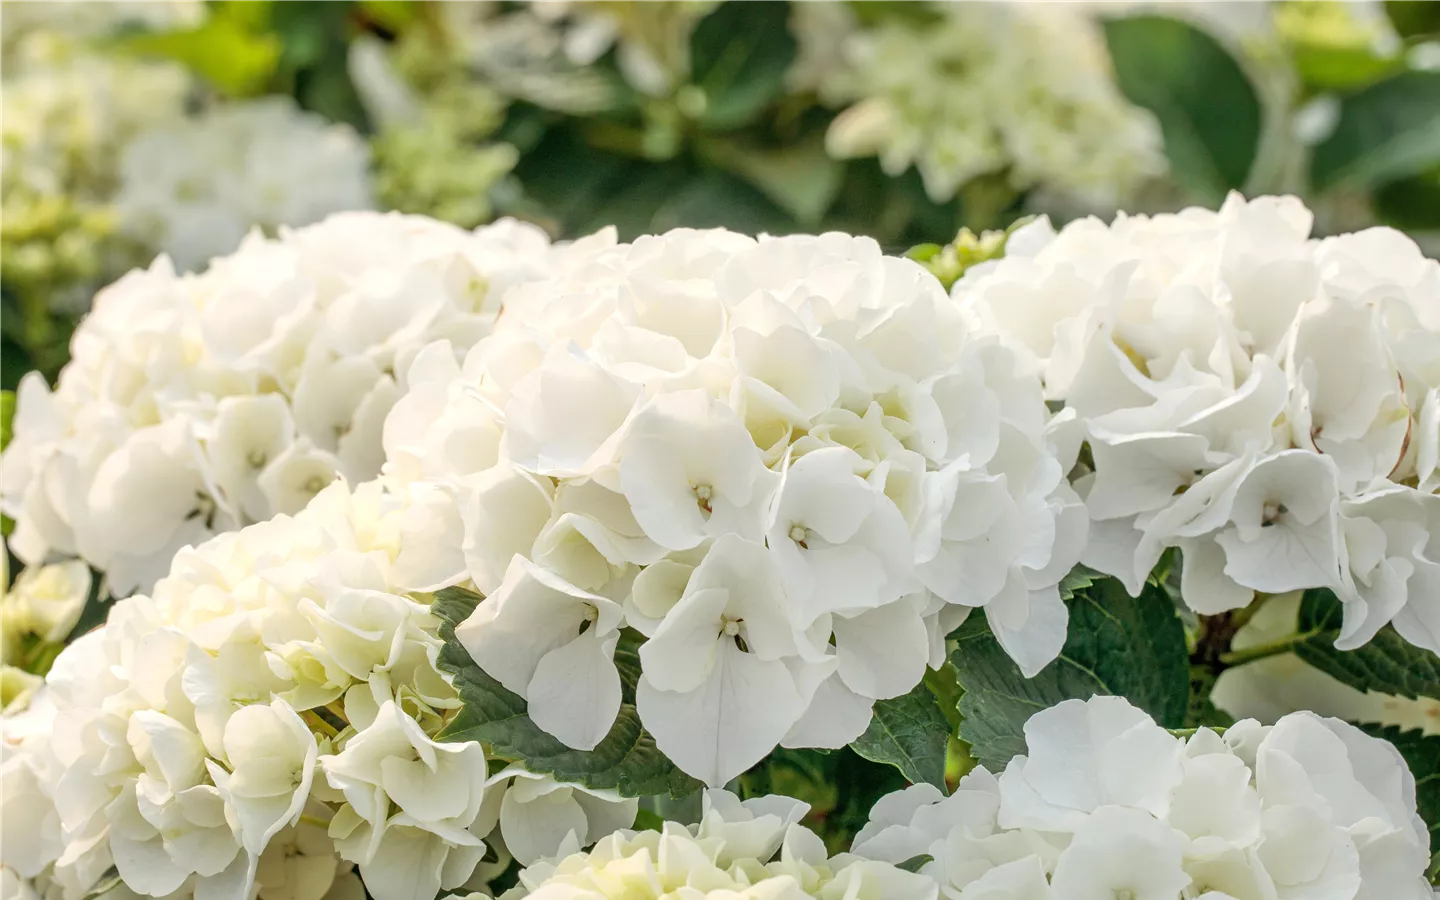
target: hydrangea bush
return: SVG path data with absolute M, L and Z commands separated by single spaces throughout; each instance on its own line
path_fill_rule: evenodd
M 4 494 L 28 568 L 0 604 L 6 614 L 0 867 L 17 895 L 78 900 L 117 891 L 152 897 L 423 900 L 438 896 L 1080 900 L 1376 900 L 1432 897 L 1432 830 L 1440 826 L 1440 738 L 1413 727 L 1440 698 L 1433 616 L 1440 266 L 1388 229 L 1313 239 L 1308 210 L 1294 198 L 1232 198 L 1217 211 L 1029 225 L 900 258 L 847 233 L 777 237 L 685 228 L 617 244 L 612 230 L 563 246 L 512 222 L 468 232 L 418 217 L 349 214 L 246 244 L 199 275 L 178 277 L 162 262 L 106 292 L 55 392 L 29 382 L 4 459 Z M 146 589 L 107 606 L 90 600 L 100 582 Z M 1288 701 L 1322 694 L 1336 701 L 1318 714 Z M 1257 709 L 1245 682 L 1280 684 Z
M 77 556 L 106 573 L 111 591 L 120 597 L 151 584 L 166 571 L 176 550 L 227 530 L 296 511 L 339 474 L 357 482 L 377 475 L 383 461 L 380 431 L 417 351 L 439 337 L 464 350 L 488 333 L 507 285 L 543 274 L 559 261 L 542 231 L 508 220 L 471 233 L 433 220 L 391 214 L 349 213 L 268 239 L 256 233 L 197 275 L 179 275 L 166 257 L 104 289 L 73 340 L 72 357 L 52 393 L 38 373 L 30 373 L 20 387 L 13 441 L 4 453 L 0 507 L 18 523 L 9 546 L 28 565 L 59 555 Z

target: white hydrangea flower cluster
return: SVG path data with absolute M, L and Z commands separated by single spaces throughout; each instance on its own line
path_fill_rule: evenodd
M 338 474 L 357 482 L 377 475 L 382 462 L 381 429 L 416 350 L 441 337 L 463 352 L 488 332 L 508 286 L 544 274 L 560 262 L 542 231 L 508 220 L 470 232 L 421 217 L 349 212 L 272 239 L 252 234 L 233 255 L 216 260 L 203 274 L 178 276 L 164 257 L 103 290 L 72 341 L 72 357 L 52 393 L 36 372 L 21 381 L 12 443 L 3 454 L 0 508 L 17 521 L 10 548 L 30 566 L 55 556 L 79 556 L 105 572 L 116 596 L 154 584 L 178 549 L 223 531 L 298 510 Z
M 198 26 L 205 19 L 205 9 L 202 0 L 128 0 L 124 3 L 114 3 L 103 0 L 75 0 L 59 3 L 33 3 L 22 0 L 6 0 L 0 6 L 0 39 L 7 43 L 41 32 L 63 35 L 75 40 L 102 40 L 129 28 L 141 28 L 159 30 Z
M 273 233 L 280 225 L 301 226 L 317 222 L 332 213 L 372 208 L 368 145 L 347 125 L 331 123 L 319 115 L 301 110 L 290 98 L 279 96 L 220 106 L 145 131 L 126 145 L 120 162 L 119 189 L 114 201 L 122 227 L 149 245 L 163 251 L 181 271 L 199 270 L 211 259 L 236 247 L 250 230 L 258 226 Z
M 718 5 L 717 0 L 670 0 L 666 2 L 612 2 L 605 0 L 561 0 L 555 2 L 530 5 L 529 12 L 558 32 L 564 55 L 572 65 L 591 66 L 613 48 L 617 68 L 630 85 L 643 94 L 660 97 L 670 94 L 688 78 L 690 73 L 690 37 L 696 23 Z
M 432 569 L 414 590 L 470 581 L 488 598 L 456 632 L 481 668 L 527 700 L 533 721 L 571 747 L 590 750 L 608 733 L 622 699 L 613 653 L 622 626 L 644 633 L 638 713 L 670 760 L 712 786 L 723 785 L 777 746 L 840 747 L 866 730 L 874 700 L 903 695 L 944 659 L 944 637 L 971 609 L 982 608 L 1006 650 L 1031 674 L 1055 657 L 1064 641 L 1068 616 L 1058 588 L 1085 545 L 1087 516 L 1064 477 L 1077 448 L 1065 419 L 1049 421 L 1038 383 L 998 341 L 977 336 L 934 279 L 912 261 L 882 255 L 874 241 L 837 234 L 755 239 L 723 230 L 677 230 L 598 253 L 565 275 L 512 290 L 497 330 L 457 365 L 451 348 L 440 343 L 420 353 L 385 428 L 386 476 L 424 494 L 433 511 Z
M 1076 482 L 1093 518 L 1085 563 L 1118 578 L 1136 593 L 1168 546 L 1183 551 L 1182 597 L 1197 612 L 1210 614 L 1247 605 L 1255 594 L 1329 587 L 1346 603 L 1340 649 L 1364 645 L 1387 621 L 1415 645 L 1440 652 L 1440 466 L 1440 266 L 1400 233 L 1383 227 L 1321 240 L 1309 239 L 1312 216 L 1297 198 L 1244 199 L 1235 194 L 1217 211 L 1194 209 L 1160 216 L 1075 221 L 1057 233 L 1042 219 L 1012 234 L 1005 259 L 976 266 L 954 287 L 954 295 L 1023 354 L 1045 380 L 1047 399 L 1064 402 L 1083 421 L 1094 471 Z
M 944 895 L 959 900 L 1072 900 L 1091 898 L 1147 900 L 1322 897 L 1328 900 L 1429 900 L 1433 893 L 1424 876 L 1429 860 L 1429 834 L 1416 812 L 1415 781 L 1395 747 L 1341 721 L 1300 711 L 1268 727 L 1246 719 L 1220 735 L 1204 727 L 1186 739 L 1171 735 L 1122 698 L 1099 696 L 1088 701 L 1070 700 L 1035 715 L 1024 726 L 1029 756 L 1015 756 L 998 779 L 982 767 L 969 772 L 949 798 L 930 785 L 915 786 L 880 799 L 852 848 L 859 855 L 894 863 L 929 854 L 921 873 L 934 878 Z
M 895 176 L 915 166 L 932 200 L 948 201 L 969 181 L 983 175 L 1000 175 L 1016 190 L 1040 189 L 1093 209 L 1113 209 L 1145 179 L 1165 172 L 1160 132 L 1151 115 L 1125 101 L 1113 83 L 1108 56 L 1096 22 L 1085 10 L 1023 4 L 981 3 L 935 3 L 884 18 L 878 25 L 845 27 L 839 18 L 854 18 L 838 4 L 804 3 L 794 6 L 794 27 L 801 50 L 794 79 L 811 79 L 822 100 L 832 105 L 848 104 L 831 125 L 826 144 L 833 156 L 878 156 L 885 172 Z
M 406 504 L 372 482 L 353 490 L 337 481 L 296 517 L 281 516 L 182 551 L 153 594 L 118 601 L 103 627 L 77 640 L 56 660 L 41 697 L 21 718 L 7 720 L 0 862 L 49 896 L 72 900 L 87 896 L 113 865 L 126 889 L 142 896 L 229 900 L 333 900 L 363 896 L 358 877 L 375 900 L 432 900 L 441 889 L 474 888 L 490 875 L 486 839 L 499 821 L 523 860 L 556 853 L 563 842 L 594 839 L 633 822 L 637 801 L 564 785 L 511 768 L 492 775 L 479 742 L 437 742 L 436 735 L 461 703 L 436 664 L 441 641 L 425 598 L 406 595 L 395 586 L 395 573 L 403 568 Z
M 799 824 L 810 805 L 777 794 L 742 801 L 724 789 L 705 791 L 701 822 L 689 827 L 666 821 L 662 831 L 619 831 L 602 840 L 589 853 L 577 853 L 533 865 L 520 873 L 520 884 L 502 896 L 502 900 L 667 900 L 671 898 L 730 900 L 935 900 L 937 886 L 926 876 L 910 873 L 887 863 L 844 854 L 831 858 L 819 836 Z

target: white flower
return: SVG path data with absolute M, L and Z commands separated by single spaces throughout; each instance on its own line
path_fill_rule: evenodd
M 799 721 L 819 683 L 836 664 L 813 649 L 806 659 L 801 646 L 807 639 L 787 613 L 783 582 L 778 567 L 762 546 L 728 534 L 717 540 L 688 580 L 684 592 L 640 650 L 643 673 L 635 694 L 641 719 L 656 738 L 657 746 L 682 768 L 712 785 L 722 785 L 760 760 Z
M 400 454 L 393 432 L 388 447 L 382 429 L 421 348 L 443 340 L 417 374 L 444 368 L 489 333 L 509 289 L 559 266 L 560 258 L 539 230 L 505 221 L 471 232 L 420 217 L 353 212 L 270 238 L 237 234 L 202 274 L 177 276 L 165 258 L 101 291 L 75 336 L 72 357 L 52 393 L 37 374 L 19 386 L 14 442 L 5 450 L 0 506 L 18 522 L 11 546 L 29 566 L 75 555 L 105 572 L 111 591 L 120 596 L 154 584 L 179 548 L 278 513 L 295 514 L 338 475 L 359 483 L 378 474 L 388 450 Z M 427 439 L 478 447 L 473 430 L 447 438 L 429 435 L 429 419 L 411 421 L 416 453 Z M 446 458 L 445 472 L 460 467 L 458 456 Z M 498 429 L 487 446 L 498 449 Z
M 153 129 L 128 145 L 120 165 L 121 186 L 115 203 L 128 230 L 163 248 L 182 269 L 195 269 L 234 246 L 252 226 L 308 225 L 333 212 L 371 207 L 367 148 L 349 128 L 326 124 L 320 117 L 304 112 L 287 100 L 276 98 L 218 107 L 192 120 L 181 120 L 169 127 Z
M 419 351 L 385 427 L 385 479 L 434 509 L 400 540 L 433 542 L 423 579 L 396 561 L 412 590 L 471 581 L 486 596 L 467 638 L 480 667 L 528 700 L 536 722 L 573 748 L 590 749 L 606 733 L 618 701 L 606 642 L 609 632 L 629 627 L 645 636 L 636 704 L 661 750 L 692 776 L 721 785 L 778 745 L 840 747 L 865 732 L 875 700 L 903 695 L 943 656 L 944 638 L 972 607 L 986 604 L 1011 653 L 1033 670 L 1055 658 L 1067 625 L 1057 586 L 1082 553 L 1088 519 L 1064 477 L 1078 451 L 1078 431 L 1064 419 L 1051 425 L 1039 380 L 995 337 L 979 337 L 930 275 L 910 261 L 885 256 L 874 241 L 840 234 L 755 239 L 723 230 L 679 230 L 615 246 L 604 233 L 558 251 L 555 276 L 515 287 L 493 334 L 469 349 L 462 363 L 440 342 Z M 951 475 L 996 482 L 1025 538 L 932 565 L 945 541 L 980 537 L 958 532 L 987 511 L 929 488 Z M 529 582 L 555 585 L 562 616 L 520 614 L 513 589 L 518 555 Z M 538 659 L 562 647 L 600 678 L 581 678 L 576 665 L 537 694 Z M 962 589 L 981 567 L 1000 574 L 984 597 Z M 591 631 L 573 614 L 587 606 L 601 610 Z M 582 704 L 572 684 L 592 684 L 600 699 Z
M 906 523 L 893 502 L 855 472 L 864 465 L 858 454 L 846 447 L 829 447 L 804 455 L 787 466 L 767 529 L 767 543 L 785 578 L 788 595 L 798 604 L 797 624 L 804 628 L 824 613 L 859 613 L 889 604 L 918 588 L 911 570 L 914 556 Z
M 920 869 L 950 897 L 1019 900 L 1058 898 L 1200 898 L 1313 896 L 1422 899 L 1432 891 L 1423 877 L 1428 857 L 1428 835 L 1415 812 L 1414 780 L 1393 746 L 1344 723 L 1302 712 L 1286 716 L 1271 728 L 1247 719 L 1231 727 L 1223 738 L 1205 727 L 1184 741 L 1170 735 L 1121 698 L 1098 696 L 1087 702 L 1072 700 L 1035 714 L 1025 727 L 1029 754 L 1014 757 L 998 782 L 982 766 L 965 775 L 950 798 L 922 785 L 880 798 L 853 847 L 860 856 L 897 862 L 925 853 L 933 858 Z
M 586 846 L 616 831 L 633 825 L 639 800 L 621 798 L 616 793 L 556 782 L 552 777 L 531 773 L 517 766 L 511 766 L 493 775 L 487 782 L 487 792 L 500 793 L 499 821 L 507 850 L 523 865 L 529 865 L 567 845 Z
M 614 602 L 583 591 L 518 555 L 512 560 L 500 585 L 456 630 L 456 637 L 479 666 L 529 702 L 529 715 L 540 727 L 576 749 L 592 750 L 609 731 L 621 704 L 621 682 L 613 661 L 621 612 Z
M 5 615 L 4 628 L 7 635 L 22 633 L 35 634 L 40 640 L 51 643 L 63 642 L 74 628 L 83 611 L 91 590 L 91 572 L 83 562 L 74 560 L 22 571 L 0 600 Z M 0 572 L 0 578 L 9 577 Z
M 1435 552 L 1421 532 L 1435 497 L 1436 409 L 1429 400 L 1439 380 L 1440 324 L 1433 315 L 1440 269 L 1400 233 L 1382 228 L 1323 240 L 1309 239 L 1313 217 L 1297 198 L 1230 196 L 1218 211 L 1195 209 L 1151 217 L 1119 215 L 1111 224 L 1079 219 L 1057 232 L 1041 219 L 1010 236 L 1006 258 L 975 266 L 955 285 L 954 295 L 1041 375 L 1047 398 L 1073 410 L 1091 451 L 1074 484 L 1093 520 L 1082 561 L 1121 580 L 1136 594 L 1166 548 L 1178 548 L 1183 558 L 1181 595 L 1196 612 L 1212 614 L 1245 606 L 1259 593 L 1328 587 L 1345 602 L 1344 649 L 1364 644 L 1389 622 L 1420 647 L 1440 647 L 1429 598 Z
M 636 520 L 652 540 L 669 550 L 688 550 L 710 537 L 732 532 L 751 541 L 760 539 L 777 476 L 763 465 L 753 452 L 754 444 L 740 419 L 726 406 L 699 390 L 662 394 L 643 407 L 627 430 L 622 447 L 621 485 Z
M 502 787 L 487 788 L 490 764 L 479 743 L 436 740 L 461 705 L 457 693 L 438 669 L 439 625 L 424 595 L 412 596 L 393 583 L 411 497 L 386 494 L 377 482 L 350 489 L 343 481 L 325 488 L 304 511 L 227 533 L 179 553 L 152 596 L 136 595 L 112 605 L 106 623 L 64 649 L 25 713 L 5 715 L 2 864 L 43 880 L 50 900 L 81 900 L 114 864 L 127 890 L 156 897 L 192 887 L 199 897 L 298 900 L 351 900 L 363 884 L 379 900 L 428 900 L 475 878 L 502 807 Z M 608 796 L 578 801 L 592 818 L 576 838 L 594 838 L 633 819 L 634 802 Z M 538 856 L 555 853 L 571 830 L 536 826 L 537 816 L 519 816 L 516 841 Z M 548 781 L 545 793 L 566 796 L 572 787 Z M 528 777 L 512 767 L 506 777 Z
M 837 116 L 825 138 L 828 152 L 840 157 L 877 155 L 886 173 L 897 175 L 914 165 L 933 199 L 944 202 L 975 177 L 1002 172 L 1018 190 L 1034 188 L 1078 200 L 1082 206 L 1112 208 L 1144 178 L 1163 169 L 1158 131 L 1151 117 L 1129 105 L 1115 89 L 1097 24 L 1083 13 L 1041 14 L 1027 8 L 946 5 L 938 8 L 938 21 L 915 21 L 905 16 L 887 17 L 870 27 L 809 27 L 799 30 L 802 59 L 812 68 L 823 51 L 807 44 L 822 39 L 831 43 L 828 53 L 837 57 L 818 86 L 822 99 L 833 105 L 852 103 Z M 818 14 L 796 15 L 800 23 L 821 18 Z
M 872 900 L 935 900 L 936 888 L 928 879 L 882 863 L 845 854 L 830 858 L 818 836 L 796 823 L 809 806 L 779 795 L 743 801 L 724 791 L 706 791 L 701 823 L 687 827 L 667 822 L 663 831 L 620 831 L 601 840 L 592 851 L 535 862 L 520 873 L 520 884 L 504 897 L 554 899 L 576 897 L 658 900 L 671 896 L 702 897 L 809 898 Z
M 248 852 L 257 855 L 283 827 L 295 825 L 302 813 L 311 788 L 318 752 L 315 737 L 293 709 L 277 698 L 268 705 L 250 705 L 235 711 L 224 727 L 224 749 L 229 773 L 214 763 L 208 763 L 209 771 L 221 794 L 238 817 L 241 842 Z

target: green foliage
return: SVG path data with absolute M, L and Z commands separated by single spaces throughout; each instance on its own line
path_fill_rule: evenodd
M 1390 626 L 1386 626 L 1368 643 L 1352 652 L 1335 649 L 1334 642 L 1339 637 L 1344 611 L 1339 600 L 1329 590 L 1312 590 L 1305 593 L 1300 610 L 1298 629 L 1299 638 L 1293 648 L 1296 655 L 1309 664 L 1360 691 L 1371 691 L 1411 698 L 1418 697 L 1440 698 L 1440 657 L 1405 640 Z
M 118 46 L 121 50 L 141 55 L 170 59 L 185 65 L 222 94 L 231 97 L 244 97 L 263 92 L 275 71 L 283 49 L 281 36 L 261 30 L 252 30 L 243 15 L 230 15 L 231 11 L 245 12 L 245 4 L 226 4 L 213 11 L 200 26 L 188 30 L 133 34 L 120 39 Z
M 958 736 L 970 744 L 973 756 L 993 772 L 1001 771 L 1012 756 L 1026 752 L 1022 726 L 1032 714 L 1068 699 L 1087 699 L 1097 693 L 1122 696 L 1151 715 L 1162 727 L 1179 728 L 1185 723 L 1189 689 L 1189 667 L 1184 632 L 1174 606 L 1162 588 L 1149 582 L 1138 598 L 1132 598 L 1116 580 L 1104 579 L 1077 590 L 1069 603 L 1070 619 L 1068 635 L 1059 657 L 1031 679 L 1026 679 L 992 634 L 983 615 L 972 615 L 952 636 L 950 659 L 965 692 L 959 703 L 962 720 Z
M 441 620 L 440 634 L 445 643 L 438 660 L 441 670 L 451 675 L 464 706 L 441 732 L 441 740 L 479 740 L 493 756 L 524 764 L 527 769 L 598 789 L 611 789 L 630 797 L 664 793 L 680 798 L 700 788 L 699 782 L 680 771 L 655 746 L 653 738 L 642 728 L 634 703 L 634 685 L 640 668 L 634 658 L 638 639 L 628 634 L 615 654 L 624 685 L 624 701 L 611 731 L 593 751 L 575 751 L 539 728 L 527 715 L 527 703 L 479 668 L 454 636 L 454 627 L 465 620 L 483 598 L 461 588 L 448 588 L 435 593 L 431 611 Z
M 1310 172 L 1317 187 L 1354 186 L 1366 187 L 1416 174 L 1440 165 L 1440 71 L 1410 71 L 1395 75 L 1341 100 L 1339 119 L 1334 134 L 1315 148 Z
M 950 726 L 936 698 L 927 685 L 922 683 L 906 694 L 892 699 L 876 701 L 870 727 L 850 745 L 855 752 L 869 760 L 894 766 L 912 783 L 929 783 L 943 789 L 945 784 L 946 745 L 950 732 Z
M 703 127 L 713 130 L 733 130 L 753 123 L 783 91 L 787 72 L 796 54 L 796 43 L 788 28 L 789 4 L 784 2 L 746 3 L 722 3 L 696 26 L 690 41 L 691 85 L 699 91 L 693 102 L 700 111 L 696 118 Z
M 0 391 L 0 451 L 8 446 L 13 436 L 13 424 L 15 409 L 16 396 L 14 392 L 9 390 Z
M 1106 21 L 1105 32 L 1120 88 L 1131 101 L 1154 112 L 1163 130 L 1166 148 L 1176 178 L 1208 203 L 1219 203 L 1227 191 L 1244 187 L 1259 148 L 1262 126 L 1262 108 L 1254 90 L 1239 64 L 1216 40 L 1198 28 L 1182 21 L 1153 14 Z

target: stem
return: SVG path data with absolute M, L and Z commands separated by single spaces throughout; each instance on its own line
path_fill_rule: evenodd
M 938 670 L 926 669 L 923 682 L 935 696 L 942 711 L 950 726 L 951 733 L 954 734 L 960 722 L 958 703 L 963 693 L 963 688 L 959 685 L 957 675 L 953 667 L 946 663 Z
M 311 728 L 321 732 L 332 738 L 337 737 L 339 732 L 336 728 L 319 715 L 312 710 L 306 710 L 300 713 L 302 718 Z
M 1277 640 L 1223 653 L 1219 657 L 1219 661 L 1227 667 L 1235 666 L 1289 652 L 1298 644 L 1318 634 L 1319 629 L 1296 634 Z

